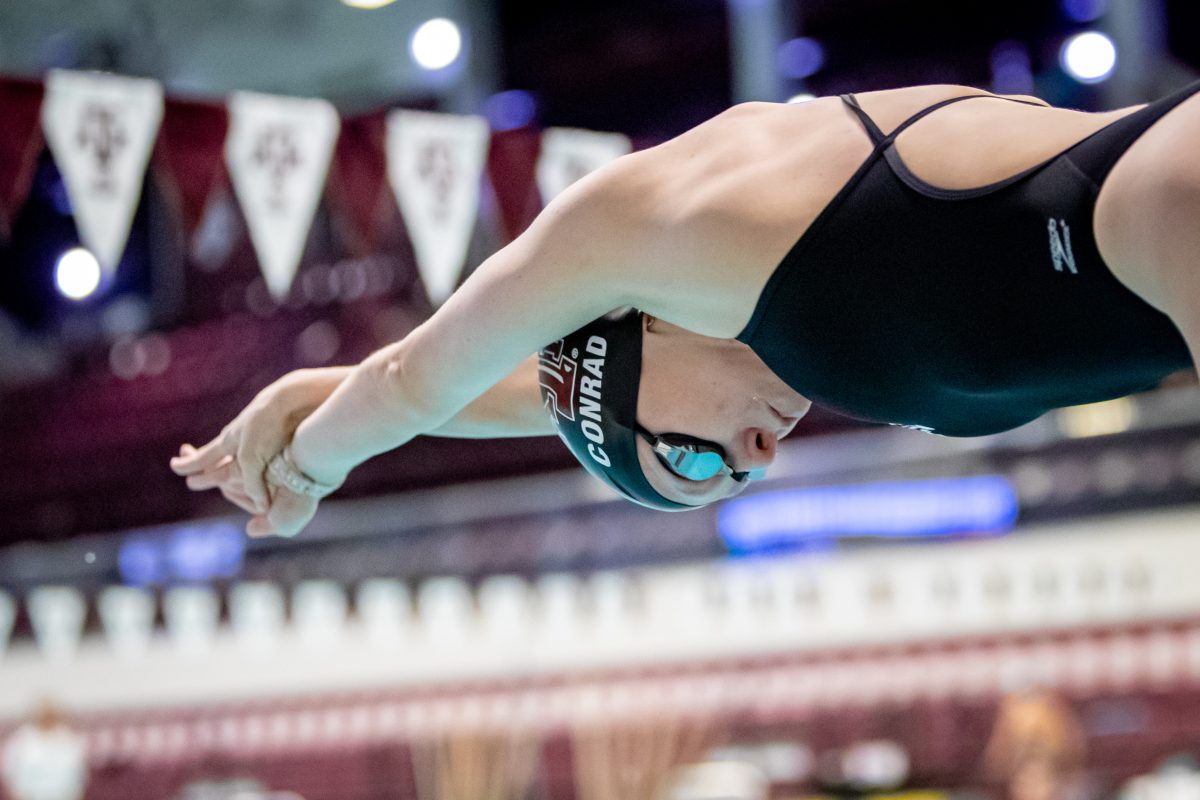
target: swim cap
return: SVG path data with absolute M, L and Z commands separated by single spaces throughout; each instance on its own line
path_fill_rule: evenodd
M 588 471 L 634 502 L 661 510 L 685 510 L 697 507 L 672 501 L 659 494 L 646 479 L 637 452 L 636 418 L 642 355 L 643 325 L 641 312 L 631 309 L 602 317 L 542 349 L 539 354 L 539 382 L 544 404 L 555 422 L 560 438 Z

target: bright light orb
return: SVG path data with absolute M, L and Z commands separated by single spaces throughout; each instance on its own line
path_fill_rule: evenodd
M 101 278 L 101 268 L 95 256 L 86 249 L 77 246 L 63 253 L 57 261 L 55 274 L 57 287 L 60 293 L 73 300 L 82 300 L 93 294 L 99 286 Z
M 459 28 L 453 21 L 443 18 L 436 18 L 427 21 L 417 28 L 410 39 L 410 52 L 415 62 L 425 70 L 438 70 L 451 65 L 460 55 L 462 48 L 462 37 Z
M 1077 34 L 1066 41 L 1063 46 L 1060 57 L 1063 68 L 1075 79 L 1083 83 L 1096 83 L 1106 80 L 1112 73 L 1116 65 L 1117 57 L 1116 47 L 1110 37 L 1095 31 Z
M 342 0 L 343 4 L 352 8 L 367 10 L 381 8 L 395 2 L 395 0 Z

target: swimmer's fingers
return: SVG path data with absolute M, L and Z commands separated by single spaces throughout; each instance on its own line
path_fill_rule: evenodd
M 267 510 L 270 500 L 265 474 L 268 461 L 286 442 L 281 434 L 270 436 L 275 431 L 270 431 L 267 437 L 256 437 L 253 441 L 248 435 L 238 449 L 236 462 L 245 493 L 256 506 L 255 511 L 262 512 Z M 263 442 L 257 442 L 258 438 L 268 438 Z
M 253 502 L 244 493 L 240 492 L 234 487 L 227 485 L 223 485 L 219 487 L 222 495 L 230 502 L 249 514 L 255 514 L 256 510 Z
M 181 476 L 191 475 L 208 469 L 214 466 L 223 458 L 233 454 L 236 447 L 236 439 L 228 427 L 219 435 L 199 449 L 194 448 L 189 443 L 181 446 L 179 456 L 171 459 L 170 463 L 171 469 Z
M 319 504 L 315 498 L 294 493 L 284 488 L 272 485 L 272 495 L 269 508 L 266 513 L 253 516 L 247 526 L 247 534 L 253 537 L 260 537 L 272 535 L 291 537 L 300 532 L 312 518 Z
M 180 455 L 171 461 L 172 470 L 183 477 L 212 470 L 224 457 L 232 456 L 236 458 L 245 495 L 253 501 L 260 512 L 265 512 L 271 502 L 264 475 L 268 462 L 288 444 L 297 426 L 335 390 L 347 373 L 345 367 L 313 370 L 297 370 L 285 375 L 263 389 L 212 442 L 197 450 L 188 445 L 181 448 Z
M 242 480 L 237 460 L 231 456 L 225 456 L 212 467 L 204 471 L 187 475 L 186 482 L 188 488 L 197 491 L 207 490 L 225 484 L 236 483 L 240 493 Z
M 186 480 L 188 487 L 195 491 L 200 491 L 217 488 L 226 499 L 247 513 L 256 514 L 260 511 L 254 500 L 245 493 L 237 463 L 233 457 L 227 455 L 212 469 L 205 472 L 188 476 Z

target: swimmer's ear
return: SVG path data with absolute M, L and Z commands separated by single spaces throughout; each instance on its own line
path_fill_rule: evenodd
M 652 332 L 654 324 L 657 322 L 657 318 L 643 312 L 644 324 L 644 330 L 647 332 Z

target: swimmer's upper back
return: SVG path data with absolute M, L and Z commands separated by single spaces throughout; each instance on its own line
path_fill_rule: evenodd
M 730 339 L 746 325 L 764 285 L 787 252 L 869 156 L 873 145 L 859 122 L 838 97 L 828 97 L 802 104 L 746 103 L 733 108 L 673 140 L 632 157 L 654 198 L 651 205 L 669 256 L 647 264 L 649 283 L 654 283 L 658 316 L 706 335 Z M 1045 160 L 1133 109 L 1092 113 L 980 98 L 939 109 L 898 136 L 896 148 L 913 173 L 930 184 L 953 189 L 989 185 Z M 885 133 L 919 111 L 947 98 L 990 94 L 971 87 L 940 85 L 864 93 L 857 98 Z

